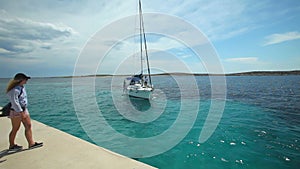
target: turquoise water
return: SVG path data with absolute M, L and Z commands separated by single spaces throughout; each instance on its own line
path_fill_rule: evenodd
M 150 102 L 134 99 L 130 99 L 123 95 L 119 85 L 111 84 L 112 79 L 109 77 L 95 78 L 95 92 L 85 88 L 89 82 L 86 78 L 81 78 L 80 97 L 74 100 L 84 103 L 86 112 L 83 116 L 75 112 L 72 90 L 72 78 L 32 78 L 27 85 L 27 91 L 30 103 L 29 108 L 32 118 L 100 146 L 108 148 L 120 153 L 131 151 L 137 154 L 141 154 L 141 157 L 136 159 L 159 168 L 165 169 L 228 168 L 259 168 L 263 169 L 272 168 L 299 168 L 300 162 L 300 76 L 258 76 L 226 77 L 227 85 L 227 98 L 224 112 L 218 127 L 210 138 L 205 143 L 199 143 L 198 138 L 211 105 L 210 90 L 210 85 L 208 77 L 195 77 L 199 88 L 200 100 L 195 99 L 194 91 L 190 92 L 189 97 L 180 96 L 180 90 L 174 79 L 169 76 L 157 76 L 152 79 L 156 89 L 155 97 Z M 128 146 L 125 140 L 118 140 L 116 132 L 129 137 L 139 139 L 153 137 L 163 133 L 176 122 L 180 111 L 193 111 L 193 105 L 199 102 L 198 114 L 189 132 L 182 134 L 180 129 L 172 135 L 183 135 L 183 139 L 172 148 L 157 155 L 150 157 L 142 158 L 142 154 L 152 149 L 158 150 L 172 142 L 172 137 L 163 143 L 159 140 L 150 147 L 146 144 L 137 146 Z M 82 117 L 94 117 L 94 111 L 89 101 L 90 97 L 95 97 L 95 101 L 101 112 L 101 116 L 106 122 L 93 119 L 86 121 Z M 4 91 L 8 79 L 0 79 L 0 90 Z M 2 92 L 0 99 L 0 104 L 3 105 L 8 101 Z M 184 119 L 181 127 L 183 128 L 191 122 L 192 118 Z M 104 122 L 112 127 L 114 132 L 107 130 L 100 130 L 105 128 Z M 86 133 L 81 124 L 84 126 L 88 124 L 89 128 L 93 133 Z M 187 108 L 182 110 L 181 102 L 185 103 Z M 136 122 L 135 119 L 144 120 L 144 122 Z

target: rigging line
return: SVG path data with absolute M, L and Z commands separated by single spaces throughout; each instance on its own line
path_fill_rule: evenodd
M 135 65 L 132 67 L 137 68 L 139 66 L 140 62 L 138 61 L 140 56 L 139 57 L 139 52 L 136 51 L 139 49 L 139 45 L 136 46 L 136 44 L 139 44 L 140 39 L 138 35 L 140 34 L 138 32 L 140 31 L 140 27 L 139 23 L 140 25 L 139 17 L 140 19 L 139 15 L 137 15 L 135 17 L 134 28 L 133 41 L 134 47 L 132 49 L 132 53 L 134 53 L 132 59 L 133 57 L 132 63 Z M 137 14 L 139 10 L 138 1 L 135 6 L 136 6 L 135 11 L 136 14 Z M 132 74 L 134 74 L 134 75 L 138 73 L 139 69 L 138 70 L 134 69 L 132 69 Z
M 143 19 L 142 12 L 141 4 L 141 0 L 139 0 L 140 15 L 140 19 L 141 23 L 140 23 L 143 35 L 144 41 L 145 53 L 146 57 L 147 67 L 149 79 L 150 85 L 152 85 L 151 75 L 150 71 L 150 67 L 149 63 L 148 54 L 147 48 L 146 37 L 145 32 Z

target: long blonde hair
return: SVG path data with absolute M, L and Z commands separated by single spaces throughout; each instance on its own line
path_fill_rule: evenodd
M 6 90 L 6 94 L 7 93 L 12 89 L 18 85 L 19 85 L 21 81 L 19 80 L 11 79 L 8 83 Z

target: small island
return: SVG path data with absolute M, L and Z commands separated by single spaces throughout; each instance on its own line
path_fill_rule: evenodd
M 152 76 L 169 75 L 185 76 L 189 75 L 200 76 L 277 76 L 294 75 L 300 75 L 300 70 L 293 70 L 291 71 L 251 71 L 247 72 L 233 73 L 223 74 L 219 74 L 197 73 L 193 74 L 189 73 L 179 73 L 181 72 L 175 73 L 167 73 L 155 74 Z
M 236 73 L 226 74 L 226 76 L 277 76 L 294 75 L 300 75 L 300 70 L 295 70 L 291 71 L 256 71 L 246 72 Z

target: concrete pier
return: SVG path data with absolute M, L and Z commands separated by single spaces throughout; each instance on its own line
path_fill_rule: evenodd
M 28 145 L 24 135 L 24 128 L 22 125 L 16 139 L 16 143 L 23 146 L 23 150 L 18 152 L 14 153 L 8 151 L 8 135 L 11 128 L 10 119 L 6 117 L 0 117 L 0 169 L 16 169 L 20 168 L 41 169 L 56 169 L 60 168 L 67 169 L 154 169 L 155 167 L 150 166 L 100 147 L 78 138 L 36 121 L 32 120 L 33 129 L 33 133 L 35 141 L 41 141 L 45 144 L 43 147 L 32 149 L 28 149 Z

